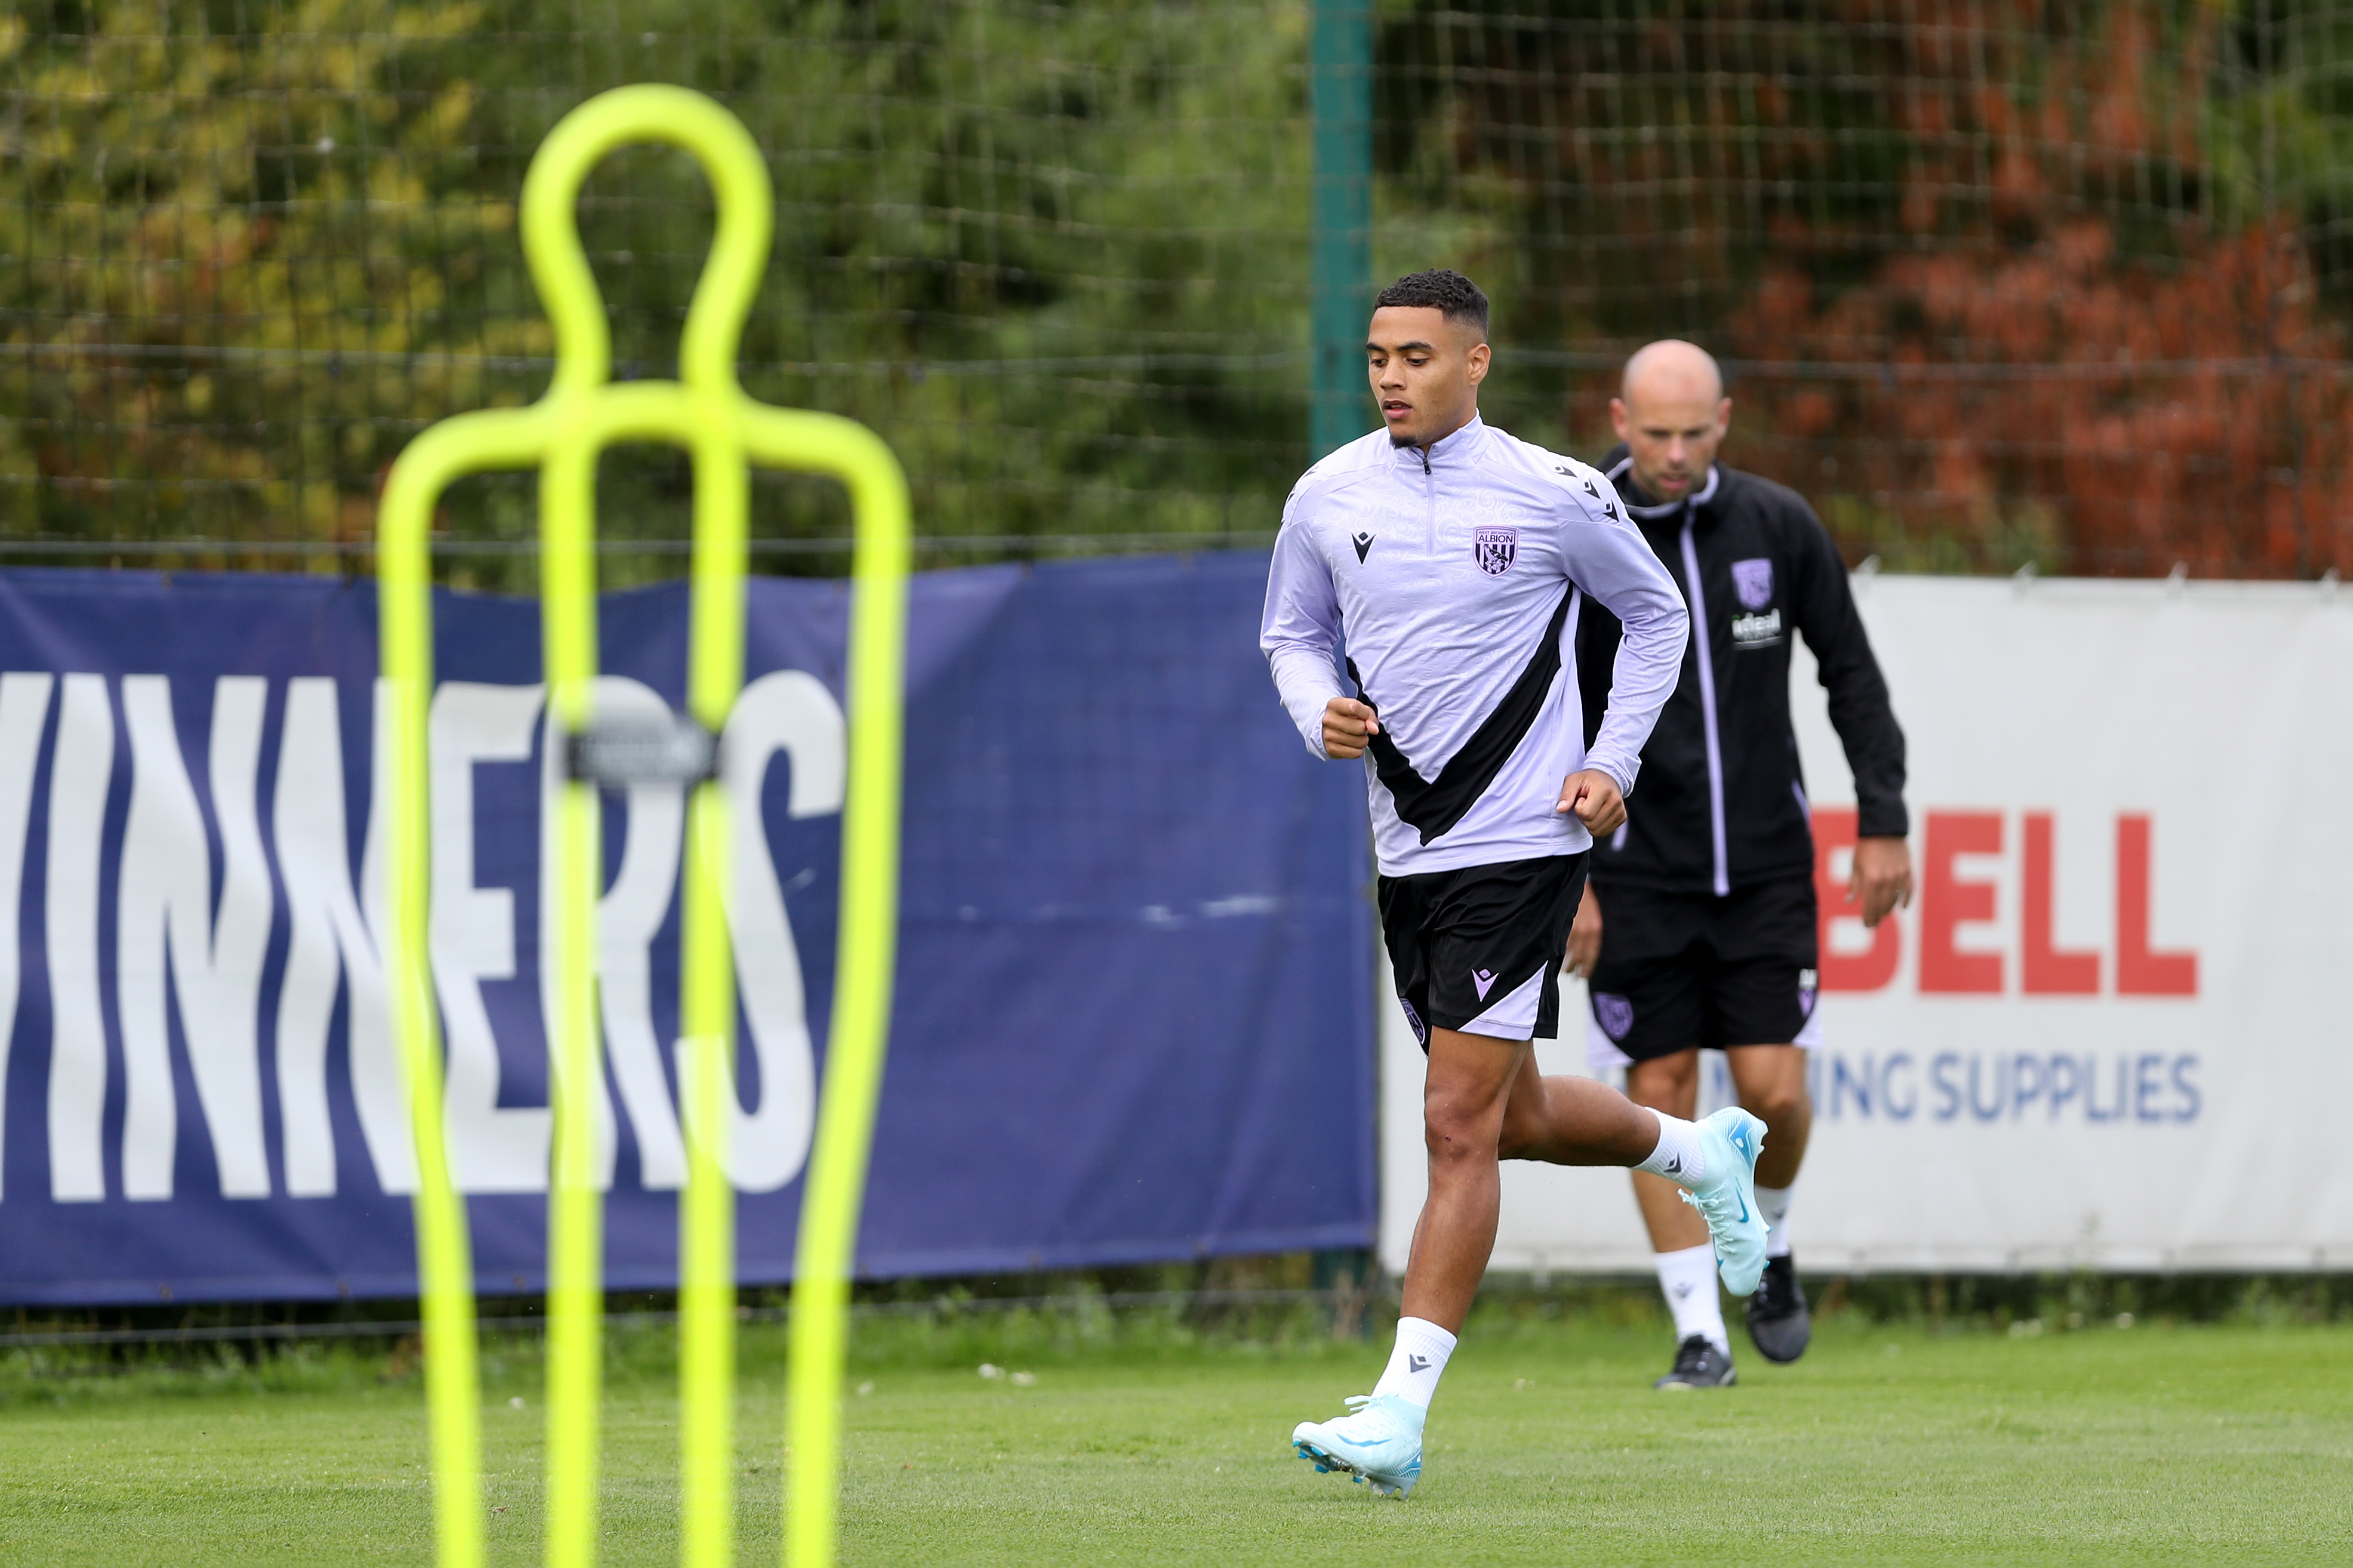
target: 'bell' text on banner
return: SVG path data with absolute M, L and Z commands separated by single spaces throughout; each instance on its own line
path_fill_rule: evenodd
M 1915 900 L 1873 933 L 1839 914 L 1855 827 L 1847 771 L 1809 658 L 1793 677 L 1824 910 L 1812 1139 L 1791 1212 L 1791 1240 L 1806 1269 L 2287 1269 L 2353 1268 L 2353 1169 L 2337 1154 L 2353 1081 L 2343 989 L 2353 968 L 2353 816 L 2343 802 L 2353 766 L 2353 600 L 2328 584 L 2219 584 L 1858 577 L 1857 596 L 1909 742 Z M 1647 1270 L 1651 1255 L 1622 1173 L 1507 1164 L 1497 1268 Z M 1420 1198 L 1419 1054 L 1393 1002 L 1384 1000 L 1384 1261 L 1399 1268 Z M 1564 997 L 1564 1039 L 1539 1047 L 1546 1071 L 1587 1071 L 1586 996 L 1574 985 Z M 1730 1100 L 1721 1057 L 1704 1055 L 1703 1109 Z

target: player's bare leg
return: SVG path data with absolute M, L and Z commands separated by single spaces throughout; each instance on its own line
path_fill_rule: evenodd
M 1630 1064 L 1626 1073 L 1626 1096 L 1632 1103 L 1689 1121 L 1696 1115 L 1698 1051 L 1690 1049 Z M 1635 1194 L 1655 1252 L 1679 1251 L 1707 1244 L 1705 1222 L 1682 1201 L 1681 1192 L 1672 1182 L 1640 1171 L 1632 1175 Z
M 1766 1122 L 1769 1135 L 1757 1164 L 1757 1184 L 1761 1188 L 1786 1189 L 1795 1182 L 1810 1136 L 1811 1107 L 1807 1083 L 1807 1050 L 1795 1045 L 1762 1045 L 1732 1047 L 1725 1054 L 1739 1103 Z
M 1758 1160 L 1756 1181 L 1759 1189 L 1787 1190 L 1795 1181 L 1810 1140 L 1812 1106 L 1806 1084 L 1806 1050 L 1795 1045 L 1736 1047 L 1726 1053 L 1739 1103 L 1765 1122 L 1768 1135 Z M 1698 1051 L 1688 1050 L 1632 1064 L 1627 1070 L 1627 1097 L 1635 1103 L 1689 1121 L 1696 1114 Z M 1636 1195 L 1656 1251 L 1697 1245 L 1705 1240 L 1705 1225 L 1682 1203 L 1679 1190 L 1667 1181 L 1638 1173 L 1633 1176 Z
M 1660 1176 L 1637 1171 L 1632 1177 L 1635 1195 L 1654 1250 L 1662 1289 L 1674 1321 L 1677 1348 L 1673 1366 L 1655 1385 L 1666 1390 L 1730 1385 L 1736 1379 L 1716 1283 L 1712 1249 L 1704 1223 L 1682 1200 L 1681 1191 Z M 1691 1120 L 1696 1111 L 1699 1055 L 1695 1047 L 1633 1063 L 1627 1068 L 1626 1089 L 1629 1099 L 1661 1114 Z
M 1752 1216 L 1753 1173 L 1761 1125 L 1736 1111 L 1721 1112 L 1722 1124 L 1703 1126 L 1649 1111 L 1608 1087 L 1583 1078 L 1541 1076 L 1530 1043 L 1431 1028 L 1424 1103 L 1430 1190 L 1418 1221 L 1405 1279 L 1395 1349 L 1374 1394 L 1349 1401 L 1356 1414 L 1335 1423 L 1303 1423 L 1293 1433 L 1294 1448 L 1323 1469 L 1348 1470 L 1385 1491 L 1407 1493 L 1419 1479 L 1422 1423 L 1493 1251 L 1499 1215 L 1501 1158 L 1523 1158 L 1564 1164 L 1638 1166 L 1674 1171 L 1709 1217 L 1700 1221 L 1703 1237 L 1720 1230 L 1727 1257 L 1746 1256 L 1750 1268 L 1761 1266 L 1762 1228 Z
M 1293 1432 L 1293 1449 L 1322 1471 L 1339 1469 L 1393 1495 L 1409 1494 L 1419 1478 L 1422 1425 L 1493 1246 L 1501 1202 L 1497 1152 L 1512 1089 L 1531 1050 L 1529 1044 L 1434 1027 L 1429 1033 L 1424 1105 L 1430 1181 L 1409 1258 L 1395 1344 L 1388 1365 L 1371 1394 L 1349 1399 L 1351 1415 L 1336 1422 L 1302 1423 Z
M 1402 1291 L 1400 1315 L 1437 1324 L 1451 1333 L 1459 1332 L 1493 1249 L 1500 1207 L 1499 1151 L 1505 1111 L 1523 1061 L 1531 1057 L 1531 1045 L 1434 1027 L 1430 1035 L 1423 1110 L 1430 1187 L 1414 1234 Z
M 1580 1165 L 1634 1166 L 1651 1154 L 1661 1140 L 1659 1120 L 1605 1085 L 1577 1078 L 1544 1078 L 1537 1069 L 1530 1044 L 1432 1028 L 1424 1105 L 1430 1190 L 1419 1220 L 1403 1289 L 1402 1312 L 1458 1332 L 1492 1255 L 1499 1213 L 1501 1157 Z M 1704 1239 L 1706 1224 L 1692 1214 Z
M 1798 1289 L 1783 1232 L 1788 1194 L 1810 1140 L 1811 1108 L 1806 1084 L 1806 1051 L 1791 1044 L 1735 1047 L 1726 1054 L 1741 1105 L 1765 1121 L 1767 1133 L 1756 1174 L 1759 1205 L 1777 1233 L 1768 1239 L 1766 1275 L 1747 1310 L 1752 1335 L 1769 1360 L 1795 1360 L 1810 1333 L 1805 1301 Z M 1662 1383 L 1664 1387 L 1715 1386 L 1732 1381 L 1729 1341 L 1716 1294 L 1707 1230 L 1671 1183 L 1639 1172 L 1633 1175 L 1635 1194 L 1659 1262 L 1662 1288 L 1676 1321 L 1677 1365 Z M 1699 1054 L 1694 1048 L 1635 1063 L 1627 1069 L 1629 1099 L 1660 1112 L 1690 1120 L 1696 1112 Z M 1694 1348 L 1694 1339 L 1705 1340 L 1718 1353 L 1711 1359 Z
M 1800 1357 L 1810 1340 L 1810 1310 L 1797 1279 L 1790 1244 L 1788 1205 L 1810 1134 L 1811 1104 L 1807 1079 L 1807 1050 L 1792 1044 L 1732 1047 L 1725 1054 L 1741 1105 L 1764 1120 L 1770 1132 L 1757 1168 L 1757 1194 L 1760 1210 L 1772 1229 L 1767 1244 L 1767 1267 L 1757 1292 L 1749 1299 L 1745 1313 L 1752 1340 L 1767 1359 L 1786 1363 Z

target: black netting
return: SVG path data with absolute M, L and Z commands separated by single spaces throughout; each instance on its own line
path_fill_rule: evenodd
M 549 339 L 520 261 L 512 205 L 530 152 L 562 112 L 607 85 L 667 79 L 714 92 L 748 122 L 772 163 L 780 201 L 776 256 L 743 355 L 756 395 L 871 420 L 905 457 L 935 561 L 1071 547 L 1263 540 L 1308 450 L 1308 8 L 1219 1 L 1104 4 L 322 0 L 35 0 L 0 18 L 0 545 L 118 555 L 175 539 L 188 563 L 271 562 L 364 543 L 382 470 L 413 432 L 447 412 L 533 397 L 549 374 Z M 1377 7 L 1375 272 L 1458 265 L 1495 295 L 1500 366 L 1488 411 L 1520 434 L 1598 456 L 1616 364 L 1650 336 L 1693 336 L 1731 364 L 1739 412 L 1728 457 L 1811 495 L 1852 555 L 1935 569 L 2310 574 L 2348 562 L 2347 314 L 2353 307 L 2353 6 L 2310 1 L 1580 0 L 1545 8 L 1456 0 Z M 621 155 L 592 180 L 583 216 L 627 374 L 664 374 L 710 223 L 700 180 L 672 154 Z M 450 496 L 446 531 L 459 574 L 499 584 L 527 569 L 533 492 L 521 479 L 471 481 Z M 688 485 L 671 455 L 632 447 L 604 464 L 603 527 L 619 539 L 681 538 Z M 759 486 L 756 527 L 772 565 L 838 571 L 843 510 L 821 486 L 777 479 Z

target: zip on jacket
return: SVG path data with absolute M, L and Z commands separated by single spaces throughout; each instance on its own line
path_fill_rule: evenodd
M 1681 502 L 1655 503 L 1634 486 L 1622 447 L 1604 459 L 1642 537 L 1672 571 L 1694 625 L 1681 678 L 1643 748 L 1644 790 L 1624 829 L 1594 855 L 1594 880 L 1719 895 L 1773 878 L 1812 874 L 1813 851 L 1808 799 L 1788 707 L 1791 637 L 1801 634 L 1816 657 L 1832 719 L 1854 775 L 1862 835 L 1899 837 L 1906 832 L 1905 742 L 1834 544 L 1804 500 L 1780 485 L 1717 464 L 1698 491 Z M 1600 691 L 1592 672 L 1606 662 L 1619 629 L 1599 608 L 1579 619 L 1577 664 L 1588 710 Z
M 1323 756 L 1322 721 L 1330 698 L 1352 696 L 1373 706 L 1381 724 L 1364 758 L 1379 870 L 1390 877 L 1579 852 L 1591 840 L 1574 815 L 1555 810 L 1562 779 L 1583 766 L 1601 769 L 1630 792 L 1651 724 L 1678 679 L 1688 625 L 1681 594 L 1599 472 L 1473 420 L 1425 449 L 1397 445 L 1376 431 L 1324 458 L 1293 489 L 1271 559 L 1261 640 L 1283 703 L 1311 752 Z M 1615 640 L 1601 658 L 1602 698 L 1579 712 L 1578 628 L 1591 605 L 1608 605 Z M 1335 660 L 1344 640 L 1348 679 L 1344 684 Z

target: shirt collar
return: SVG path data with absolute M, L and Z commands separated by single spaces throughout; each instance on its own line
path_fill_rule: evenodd
M 1487 429 L 1482 417 L 1475 412 L 1468 423 L 1428 447 L 1427 467 L 1430 469 L 1461 464 L 1469 460 L 1482 444 Z M 1399 465 L 1419 470 L 1426 466 L 1422 448 L 1409 445 L 1395 448 L 1394 458 Z
M 1642 521 L 1658 521 L 1675 516 L 1687 508 L 1695 509 L 1704 506 L 1714 498 L 1720 487 L 1722 468 L 1720 464 L 1712 464 L 1706 479 L 1698 490 L 1680 500 L 1662 503 L 1635 503 L 1634 496 L 1641 493 L 1632 479 L 1630 456 L 1613 467 L 1608 477 L 1622 489 L 1620 496 L 1630 516 Z

